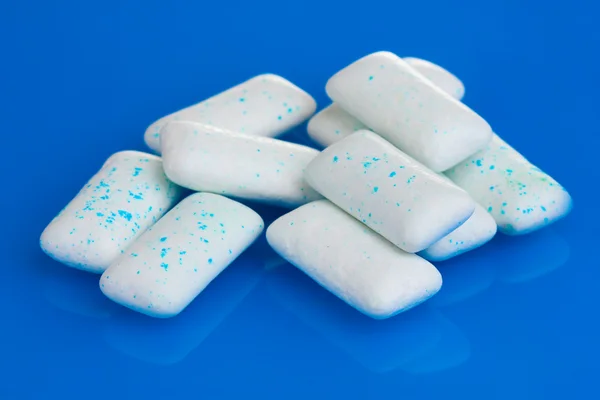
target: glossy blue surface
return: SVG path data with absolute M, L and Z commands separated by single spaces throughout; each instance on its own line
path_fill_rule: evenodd
M 129 399 L 238 398 L 425 399 L 433 398 L 502 399 L 596 398 L 600 332 L 598 318 L 598 200 L 600 127 L 598 70 L 600 35 L 597 25 L 598 5 L 591 1 L 501 0 L 362 2 L 304 0 L 300 2 L 252 1 L 241 2 L 143 1 L 24 1 L 0 3 L 0 105 L 3 136 L 1 207 L 3 211 L 1 236 L 3 317 L 0 338 L 0 399 Z M 224 273 L 178 318 L 154 321 L 113 304 L 99 293 L 96 276 L 65 268 L 42 254 L 38 244 L 39 233 L 113 151 L 143 148 L 143 129 L 158 117 L 198 101 L 264 71 L 281 74 L 314 95 L 321 108 L 328 104 L 324 90 L 326 79 L 343 66 L 371 51 L 383 50 L 429 59 L 453 71 L 466 85 L 465 102 L 485 117 L 499 134 L 567 188 L 575 199 L 572 215 L 548 229 L 522 238 L 499 236 L 483 248 L 439 266 L 445 281 L 442 291 L 428 303 L 395 318 L 377 322 L 356 313 L 289 265 L 280 265 L 263 239 Z M 258 207 L 265 220 L 274 219 L 282 210 Z M 302 142 L 306 135 L 300 128 L 291 136 Z

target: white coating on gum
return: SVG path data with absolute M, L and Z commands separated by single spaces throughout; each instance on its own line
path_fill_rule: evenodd
M 275 137 L 300 124 L 311 116 L 316 111 L 316 103 L 310 95 L 284 78 L 273 74 L 259 75 L 199 103 L 193 105 L 168 115 L 151 124 L 147 129 L 144 136 L 146 144 L 155 151 L 160 153 L 160 130 L 170 121 L 190 121 L 212 125 L 224 129 L 256 136 Z
M 531 163 L 494 133 L 492 141 L 485 149 L 473 155 L 445 173 L 453 182 L 464 189 L 485 209 L 493 216 L 501 232 L 510 235 L 525 234 L 546 226 L 568 214 L 572 206 L 572 200 L 567 191 L 550 176 Z
M 360 130 L 327 148 L 308 165 L 305 174 L 306 181 L 316 190 L 339 207 L 402 249 L 410 253 L 414 253 L 425 249 L 455 229 L 470 217 L 474 210 L 475 204 L 466 192 L 431 171 L 371 131 Z
M 54 218 L 41 235 L 40 245 L 47 254 L 58 261 L 75 268 L 100 274 L 141 234 L 154 223 L 178 201 L 184 190 L 168 180 L 164 173 L 161 158 L 152 155 L 135 151 L 124 151 L 113 154 L 65 208 Z
M 267 230 L 267 240 L 276 252 L 307 274 L 322 286 L 349 304 L 370 317 L 378 319 L 387 318 L 414 307 L 437 293 L 442 285 L 442 277 L 435 267 L 417 255 L 406 253 L 351 217 L 327 200 L 320 200 L 305 205 L 281 217 L 271 224 Z
M 105 271 L 100 280 L 100 287 L 103 293 L 115 302 L 142 313 L 155 317 L 164 318 L 173 317 L 179 313 L 220 273 L 244 251 L 256 239 L 263 229 L 263 220 L 256 212 L 237 202 L 219 195 L 207 193 L 196 193 L 186 198 L 149 229 L 122 255 Z
M 171 122 L 163 130 L 163 156 L 165 172 L 170 179 L 182 186 L 198 191 L 205 191 L 263 202 L 276 205 L 293 208 L 322 197 L 305 182 L 303 175 L 304 170 L 310 161 L 320 153 L 316 149 L 271 138 L 253 136 L 227 131 L 211 126 L 188 122 Z
M 330 78 L 326 86 L 327 95 L 349 113 L 400 149 L 436 172 L 441 172 L 453 166 L 481 149 L 490 141 L 492 133 L 491 128 L 487 122 L 465 105 L 449 95 L 396 55 L 388 52 L 377 52 L 362 58 L 343 69 Z

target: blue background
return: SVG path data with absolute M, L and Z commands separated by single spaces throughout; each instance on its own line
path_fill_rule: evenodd
M 84 398 L 173 399 L 270 398 L 421 399 L 427 398 L 502 399 L 596 398 L 600 331 L 598 317 L 598 190 L 600 31 L 597 26 L 598 7 L 593 0 L 409 1 L 200 1 L 19 1 L 3 1 L 0 6 L 0 112 L 2 124 L 1 257 L 0 399 Z M 37 243 L 40 232 L 113 151 L 144 148 L 143 131 L 156 118 L 201 100 L 262 72 L 281 74 L 312 94 L 322 109 L 328 102 L 323 88 L 328 77 L 357 58 L 379 49 L 429 59 L 453 71 L 466 85 L 465 102 L 488 120 L 496 132 L 568 188 L 576 204 L 571 216 L 547 229 L 520 239 L 498 236 L 484 248 L 440 265 L 445 287 L 430 302 L 393 319 L 376 322 L 356 313 L 288 264 L 280 264 L 263 239 L 224 273 L 179 317 L 165 321 L 139 316 L 107 301 L 97 289 L 97 277 L 63 267 L 42 254 Z M 281 213 L 280 209 L 257 207 L 268 222 Z M 301 128 L 289 136 L 300 142 L 306 137 Z

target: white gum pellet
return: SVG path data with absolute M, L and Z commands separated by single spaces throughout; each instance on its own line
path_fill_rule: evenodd
M 399 57 L 389 52 L 377 52 L 360 59 L 337 73 L 327 82 L 326 91 L 331 99 L 349 113 L 400 149 L 426 166 L 437 172 L 447 170 L 486 146 L 491 139 L 492 131 L 488 123 L 469 108 L 439 88 Z
M 316 111 L 316 103 L 310 95 L 287 80 L 274 74 L 264 74 L 252 78 L 208 99 L 162 118 L 150 125 L 145 132 L 145 143 L 156 152 L 160 152 L 160 129 L 170 121 L 177 120 L 187 120 L 216 126 L 224 129 L 256 136 L 275 137 L 300 124 L 310 117 Z
M 112 155 L 69 204 L 54 218 L 41 235 L 40 245 L 47 254 L 58 261 L 72 267 L 96 273 L 102 273 L 139 236 L 173 206 L 180 199 L 183 189 L 168 180 L 164 173 L 161 159 L 153 155 L 134 151 L 124 151 Z
M 531 163 L 494 133 L 492 141 L 488 146 L 445 173 L 453 182 L 465 190 L 485 209 L 492 215 L 502 233 L 511 235 L 524 234 L 546 226 L 568 214 L 571 208 L 571 197 L 563 187 L 550 176 Z
M 177 315 L 222 271 L 253 243 L 263 229 L 263 221 L 259 215 L 249 208 L 235 201 L 210 193 L 198 193 L 187 197 L 144 234 L 120 257 L 105 271 L 100 280 L 100 287 L 103 293 L 115 302 L 139 312 L 155 317 L 166 318 Z
M 368 129 L 365 125 L 338 105 L 333 103 L 314 115 L 309 121 L 307 128 L 309 136 L 317 143 L 324 147 L 328 146 L 358 130 L 363 129 Z M 439 66 L 428 61 L 417 58 L 407 57 L 402 59 L 428 79 L 436 86 L 443 90 L 456 99 L 461 100 L 464 94 L 465 90 L 461 81 L 448 71 Z
M 295 207 L 322 197 L 305 182 L 303 174 L 305 168 L 319 153 L 316 149 L 271 138 L 261 137 L 231 132 L 212 126 L 189 122 L 170 122 L 163 130 L 162 146 L 165 172 L 170 179 L 182 186 L 199 191 L 205 191 L 288 207 Z
M 364 314 L 377 319 L 387 318 L 418 305 L 438 292 L 442 284 L 442 277 L 435 267 L 419 256 L 402 251 L 328 201 L 320 200 L 305 205 L 281 217 L 271 224 L 267 230 L 267 240 L 277 253 L 304 272 L 325 288 Z
M 316 190 L 339 207 L 402 249 L 410 253 L 418 252 L 425 249 L 457 228 L 473 214 L 475 206 L 474 202 L 465 191 L 450 183 L 399 150 L 371 131 L 360 130 L 327 148 L 308 165 L 305 174 L 306 181 Z
M 358 130 L 368 128 L 356 118 L 345 111 L 338 105 L 333 103 L 314 115 L 309 121 L 307 128 L 308 133 L 312 140 L 324 147 L 328 146 Z M 435 85 L 446 92 L 457 100 L 461 100 L 464 94 L 465 90 L 461 81 L 448 71 L 439 66 L 428 61 L 416 58 L 408 57 L 404 59 L 408 64 L 419 72 L 428 79 Z

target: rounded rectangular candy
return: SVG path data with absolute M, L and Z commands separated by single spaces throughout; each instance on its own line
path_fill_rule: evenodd
M 97 273 L 101 273 L 141 234 L 173 206 L 181 197 L 183 189 L 168 180 L 164 173 L 161 159 L 153 155 L 134 151 L 124 151 L 113 154 L 70 203 L 54 218 L 41 235 L 40 244 L 42 248 L 49 256 L 71 267 Z
M 450 168 L 484 147 L 490 141 L 492 132 L 487 122 L 469 108 L 446 93 L 396 55 L 388 52 L 377 52 L 360 59 L 337 73 L 327 82 L 326 90 L 330 98 L 349 113 L 400 149 L 436 172 L 440 172 Z
M 571 197 L 563 187 L 550 176 L 531 163 L 494 133 L 492 141 L 485 149 L 473 155 L 445 173 L 453 182 L 465 190 L 492 215 L 502 233 L 513 235 L 527 233 L 545 226 L 565 216 L 571 209 Z
M 115 302 L 139 312 L 155 317 L 165 318 L 177 315 L 223 270 L 254 242 L 263 229 L 263 221 L 257 213 L 242 204 L 222 196 L 208 193 L 196 193 L 183 200 L 152 227 L 145 232 L 134 244 L 105 271 L 100 280 L 100 287 L 103 293 Z
M 312 148 L 275 139 L 235 133 L 212 126 L 189 122 L 171 122 L 163 129 L 162 146 L 165 172 L 170 179 L 182 186 L 199 191 L 205 191 L 259 201 L 282 206 L 293 207 L 321 198 L 304 180 L 303 173 L 306 166 L 319 152 Z
M 369 128 L 347 112 L 337 104 L 333 103 L 314 115 L 309 121 L 307 128 L 308 134 L 315 142 L 324 147 L 328 146 L 358 130 Z M 462 82 L 452 74 L 443 68 L 428 61 L 417 58 L 405 57 L 404 59 L 408 64 L 419 72 L 441 89 L 458 100 L 462 99 L 465 91 Z
M 170 121 L 177 120 L 187 120 L 216 126 L 223 129 L 259 136 L 274 137 L 298 125 L 310 117 L 316 111 L 316 103 L 310 95 L 287 80 L 274 74 L 264 74 L 252 78 L 213 97 L 164 117 L 150 125 L 145 132 L 145 139 L 147 146 L 160 153 L 160 129 Z
M 419 256 L 402 251 L 328 201 L 320 200 L 305 205 L 281 217 L 271 224 L 267 230 L 267 240 L 275 251 L 338 297 L 365 314 L 377 319 L 387 318 L 418 305 L 438 292 L 442 284 L 442 277 L 435 267 Z
M 308 133 L 312 140 L 324 147 L 326 147 L 344 138 L 352 133 L 361 129 L 369 129 L 360 121 L 348 113 L 341 107 L 337 104 L 333 103 L 323 109 L 314 115 L 310 120 L 307 127 Z M 404 57 L 404 61 L 428 79 L 435 85 L 459 101 L 464 96 L 465 88 L 461 81 L 451 73 L 440 66 L 426 60 L 412 57 Z
M 308 165 L 305 172 L 306 181 L 322 195 L 405 251 L 413 253 L 423 250 L 454 230 L 470 217 L 474 210 L 474 202 L 465 191 L 448 182 L 396 148 L 391 144 L 371 131 L 360 130 L 327 148 Z

